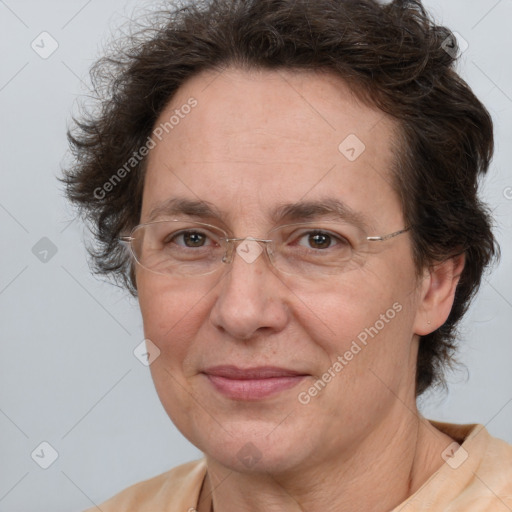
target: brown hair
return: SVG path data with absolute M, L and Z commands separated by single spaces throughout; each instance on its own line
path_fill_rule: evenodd
M 136 296 L 135 280 L 131 260 L 117 238 L 139 223 L 142 198 L 145 158 L 130 160 L 152 133 L 156 119 L 184 81 L 202 71 L 223 68 L 229 65 L 245 68 L 327 70 L 344 79 L 363 98 L 397 120 L 402 132 L 397 143 L 394 184 L 402 203 L 405 220 L 412 228 L 415 263 L 418 271 L 463 250 L 466 260 L 449 318 L 441 328 L 421 338 L 418 359 L 416 394 L 421 394 L 432 384 L 443 381 L 443 369 L 452 361 L 457 326 L 479 285 L 485 268 L 499 251 L 491 230 L 490 215 L 477 196 L 478 178 L 488 170 L 493 150 L 493 129 L 490 115 L 454 69 L 455 38 L 447 28 L 434 24 L 418 0 L 396 0 L 384 5 L 374 0 L 205 0 L 155 14 L 151 25 L 121 40 L 116 50 L 96 63 L 91 72 L 98 105 L 89 113 L 84 113 L 68 137 L 76 161 L 63 173 L 66 193 L 93 230 L 96 245 L 88 248 L 95 272 L 111 276 Z M 112 182 L 113 175 L 123 167 L 122 179 Z

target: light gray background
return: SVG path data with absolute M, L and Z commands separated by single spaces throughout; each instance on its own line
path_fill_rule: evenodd
M 125 22 L 136 6 L 139 10 L 153 2 L 81 0 L 0 0 L 1 64 L 0 68 L 1 156 L 0 223 L 2 246 L 0 254 L 0 333 L 0 512 L 79 511 L 100 502 L 131 484 L 201 455 L 180 435 L 168 419 L 154 391 L 148 370 L 131 353 L 143 338 L 141 318 L 135 301 L 119 290 L 91 276 L 83 246 L 83 228 L 63 198 L 56 178 L 67 149 L 65 133 L 77 96 L 87 92 L 87 70 L 98 55 L 111 30 Z M 460 33 L 469 45 L 460 63 L 460 71 L 489 109 L 496 124 L 497 153 L 483 195 L 493 208 L 503 255 L 501 264 L 486 281 L 464 325 L 460 359 L 468 369 L 451 375 L 449 394 L 436 394 L 421 402 L 423 410 L 429 418 L 454 422 L 478 422 L 486 424 L 491 433 L 512 443 L 512 343 L 509 324 L 512 313 L 512 92 L 511 39 L 512 0 L 426 1 L 438 20 Z M 59 454 L 54 464 L 44 471 L 32 460 L 31 453 L 43 441 L 49 442 Z M 42 59 L 30 46 L 41 31 L 48 31 L 60 47 L 47 59 Z M 31 250 L 44 236 L 50 239 L 58 251 L 42 263 Z

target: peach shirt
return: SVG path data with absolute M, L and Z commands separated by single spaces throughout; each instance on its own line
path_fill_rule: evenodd
M 497 438 L 492 437 L 482 425 L 456 425 L 431 421 L 434 426 L 463 445 L 457 450 L 447 450 L 444 454 L 445 463 L 411 496 L 390 512 L 418 512 L 428 511 L 451 512 L 512 512 L 512 446 Z M 153 478 L 138 483 L 126 489 L 99 506 L 101 512 L 194 512 L 197 507 L 199 494 L 206 474 L 206 460 L 202 459 L 181 465 Z M 99 508 L 93 507 L 84 512 L 97 512 Z

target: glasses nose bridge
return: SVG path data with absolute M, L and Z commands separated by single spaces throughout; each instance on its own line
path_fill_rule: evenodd
M 226 248 L 225 252 L 222 258 L 222 262 L 227 264 L 231 264 L 233 260 L 235 251 L 240 244 L 244 242 L 258 243 L 263 250 L 262 252 L 265 252 L 270 263 L 272 264 L 271 251 L 273 239 L 264 239 L 252 237 L 248 236 L 250 237 L 224 238 Z M 240 255 L 246 262 L 250 261 L 244 257 Z M 247 251 L 241 251 L 250 253 L 249 247 Z

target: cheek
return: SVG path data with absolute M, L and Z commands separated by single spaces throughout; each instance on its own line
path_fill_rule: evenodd
M 414 315 L 414 306 L 411 296 L 400 286 L 373 279 L 370 284 L 364 280 L 351 285 L 347 281 L 342 290 L 325 293 L 317 297 L 301 297 L 305 304 L 317 304 L 312 315 L 304 309 L 303 324 L 308 336 L 322 352 L 323 356 L 316 367 L 317 373 L 298 391 L 304 393 L 299 397 L 301 404 L 310 401 L 316 411 L 324 411 L 344 424 L 370 427 L 376 416 L 384 413 L 395 401 L 403 382 L 412 379 L 416 357 L 411 337 Z M 325 389 L 318 379 L 326 384 Z
M 188 283 L 179 284 L 166 282 L 166 276 L 147 275 L 138 278 L 138 287 L 139 301 L 144 327 L 144 336 L 152 341 L 160 350 L 160 362 L 175 369 L 186 357 L 196 333 L 204 321 L 205 315 L 205 298 L 208 292 L 199 287 L 193 287 Z
M 339 356 L 345 355 L 354 371 L 367 371 L 368 367 L 374 365 L 393 368 L 402 363 L 410 349 L 415 313 L 415 283 L 411 269 L 404 269 L 396 279 L 391 280 L 388 276 L 398 274 L 385 268 L 378 272 L 367 269 L 347 277 L 337 285 L 314 295 L 302 295 L 299 300 L 303 305 L 302 323 L 309 336 L 323 351 L 332 363 Z M 358 364 L 353 364 L 352 360 L 357 360 Z
M 193 386 L 194 368 L 186 363 L 194 352 L 198 331 L 203 323 L 207 313 L 205 309 L 208 290 L 196 291 L 189 285 L 177 286 L 166 283 L 164 276 L 151 275 L 138 279 L 139 302 L 144 324 L 144 336 L 152 341 L 160 350 L 160 354 L 151 365 L 150 369 L 155 388 L 162 404 L 170 418 L 183 435 L 193 442 L 189 437 L 192 419 L 198 417 L 197 403 L 191 399 Z
M 313 296 L 302 295 L 300 303 L 310 307 L 303 307 L 300 320 L 317 357 L 316 374 L 297 390 L 297 400 L 305 415 L 313 421 L 320 422 L 325 426 L 326 438 L 338 438 L 347 443 L 354 442 L 356 437 L 369 432 L 396 403 L 396 396 L 401 396 L 401 385 L 413 379 L 415 358 L 410 336 L 414 307 L 400 283 L 385 282 L 372 275 L 365 278 L 341 281 L 338 289 Z M 340 438 L 340 424 L 345 431 Z
M 359 332 L 379 319 L 379 315 L 393 305 L 395 295 L 391 289 L 377 286 L 375 282 L 351 277 L 338 280 L 337 284 L 329 286 L 313 294 L 301 293 L 299 297 L 304 313 L 310 312 L 308 329 L 311 334 L 321 328 L 321 332 L 325 332 L 325 337 L 330 338 L 335 342 L 355 337 Z

